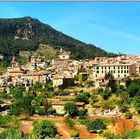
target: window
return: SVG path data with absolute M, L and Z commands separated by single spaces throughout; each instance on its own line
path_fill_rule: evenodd
M 123 66 L 121 66 L 121 69 L 123 69 Z
M 99 67 L 96 67 L 96 69 L 99 69 Z
M 115 65 L 114 68 L 115 70 Z
M 115 74 L 115 69 L 114 72 Z
M 121 73 L 123 73 L 123 70 L 121 70 Z
M 118 69 L 120 69 L 120 66 L 118 66 Z
M 128 69 L 127 72 L 128 74 Z
M 126 74 L 123 76 L 126 77 Z
M 124 70 L 124 73 L 126 73 L 126 70 Z
M 96 71 L 96 73 L 99 73 L 99 71 Z
M 103 71 L 102 72 L 103 74 Z
M 120 73 L 120 70 L 118 70 L 118 73 Z
M 124 69 L 126 69 L 126 66 L 124 66 Z
M 117 76 L 120 77 L 120 75 Z
M 109 68 L 110 70 L 110 67 Z

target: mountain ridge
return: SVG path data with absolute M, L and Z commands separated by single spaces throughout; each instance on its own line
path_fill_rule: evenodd
M 51 46 L 55 49 L 60 49 L 62 46 L 64 50 L 72 52 L 71 53 L 71 58 L 74 59 L 89 59 L 93 58 L 97 56 L 113 56 L 117 54 L 109 53 L 107 52 L 100 48 L 99 48 L 92 44 L 88 44 L 81 41 L 63 33 L 60 31 L 58 31 L 49 25 L 41 22 L 37 19 L 36 18 L 32 18 L 28 16 L 29 17 L 15 18 L 0 18 L 0 55 L 3 55 L 7 62 L 9 62 L 9 61 L 13 55 L 20 56 L 18 55 L 20 51 L 35 51 L 39 48 L 39 44 L 46 44 Z

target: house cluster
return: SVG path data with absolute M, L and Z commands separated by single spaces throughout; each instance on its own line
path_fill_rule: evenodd
M 80 73 L 83 74 L 88 75 L 88 79 L 94 83 L 97 88 L 99 86 L 104 82 L 105 74 L 109 72 L 113 74 L 114 78 L 117 80 L 121 80 L 125 78 L 140 74 L 140 56 L 128 55 L 113 57 L 96 57 L 95 59 L 89 60 L 79 60 L 81 61 L 74 60 L 70 60 L 70 52 L 65 51 L 62 49 L 60 49 L 59 54 L 59 58 L 54 59 L 52 60 L 48 60 L 36 58 L 32 56 L 29 62 L 24 66 L 19 66 L 15 58 L 16 57 L 13 57 L 11 63 L 11 67 L 8 67 L 6 72 L 4 75 L 0 76 L 0 83 L 2 87 L 4 87 L 8 84 L 11 83 L 15 85 L 19 83 L 21 83 L 27 87 L 29 87 L 37 81 L 38 81 L 45 84 L 47 82 L 51 80 L 53 82 L 53 86 L 56 87 L 66 87 L 75 85 L 75 78 L 74 78 L 78 73 L 79 69 L 84 68 L 85 68 L 86 72 Z

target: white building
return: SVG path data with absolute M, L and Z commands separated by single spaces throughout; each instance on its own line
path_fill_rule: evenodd
M 106 73 L 110 73 L 108 72 L 112 73 L 115 79 L 120 78 L 125 78 L 129 76 L 131 76 L 136 73 L 136 71 L 135 64 L 98 64 L 94 66 L 93 71 L 93 75 L 95 79 L 104 78 Z

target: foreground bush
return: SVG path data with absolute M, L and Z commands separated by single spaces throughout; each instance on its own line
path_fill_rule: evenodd
M 17 128 L 9 128 L 7 129 L 1 133 L 0 134 L 0 138 L 3 139 L 20 139 L 24 137 L 24 134 L 22 130 Z
M 33 125 L 34 127 L 32 133 L 32 138 L 37 139 L 53 138 L 55 138 L 55 137 L 57 134 L 57 128 L 56 127 L 51 121 L 47 120 L 44 120 L 40 122 L 34 122 Z
M 70 131 L 70 136 L 74 138 L 80 137 L 79 136 L 79 131 L 73 129 L 73 130 Z

